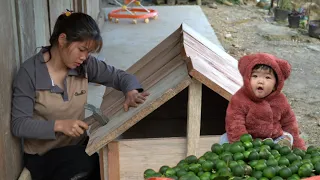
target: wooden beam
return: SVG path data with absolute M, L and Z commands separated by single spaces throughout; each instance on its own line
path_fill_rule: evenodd
M 192 155 L 198 155 L 197 148 L 198 150 L 200 136 L 201 120 L 201 112 L 202 84 L 198 81 L 195 79 L 193 79 L 191 84 L 189 86 L 188 97 L 188 101 L 187 130 L 187 156 Z
M 107 145 L 108 147 L 108 163 L 109 161 L 108 168 L 108 180 L 120 180 L 120 169 L 119 152 L 119 143 L 117 141 L 113 141 Z
M 104 146 L 101 150 L 100 148 L 99 155 L 100 170 L 101 180 L 108 180 L 108 146 Z

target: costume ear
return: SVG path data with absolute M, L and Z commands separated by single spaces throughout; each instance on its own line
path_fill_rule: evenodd
M 284 80 L 285 80 L 290 76 L 291 70 L 291 65 L 285 60 L 281 59 L 277 59 L 277 62 L 283 75 Z
M 238 68 L 240 72 L 240 74 L 244 77 L 248 66 L 255 56 L 253 55 L 245 55 L 247 56 L 243 56 L 242 59 L 241 57 L 238 63 Z

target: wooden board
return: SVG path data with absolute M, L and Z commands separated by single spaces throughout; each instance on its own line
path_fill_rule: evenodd
M 183 33 L 183 40 L 185 53 L 187 57 L 190 60 L 188 68 L 191 75 L 198 80 L 222 96 L 229 100 L 232 95 L 242 86 L 242 77 L 239 72 L 237 66 L 238 61 L 219 48 L 219 47 L 212 43 L 185 24 L 182 25 Z
M 17 28 L 19 39 L 20 53 L 20 58 L 21 62 L 25 61 L 26 60 L 34 54 L 36 49 L 36 43 L 35 38 L 36 40 L 35 29 L 35 25 L 34 8 L 34 4 L 27 1 L 21 0 L 15 0 L 16 4 L 17 24 L 18 24 Z
M 49 19 L 48 12 L 49 14 L 48 5 L 48 1 L 46 0 L 33 0 L 34 11 L 35 24 L 33 28 L 34 28 L 36 36 L 36 47 L 39 47 L 49 45 L 50 34 L 49 23 Z
M 119 145 L 119 153 L 120 175 L 120 180 L 142 180 L 144 171 L 149 168 L 159 171 L 160 167 L 164 165 L 167 165 L 173 168 L 178 162 L 186 157 L 187 149 L 186 151 L 187 143 L 187 138 L 153 138 L 151 139 L 140 139 L 124 140 L 116 141 Z M 199 146 L 197 150 L 199 153 L 198 157 L 206 152 L 211 150 L 211 144 L 219 142 L 219 136 L 200 136 Z M 109 160 L 107 165 L 113 165 L 118 163 L 111 160 Z
M 52 32 L 56 21 L 59 16 L 64 12 L 67 10 L 65 9 L 73 10 L 73 0 L 47 0 L 49 1 L 50 15 L 49 13 L 50 25 L 50 32 Z
M 124 112 L 122 108 L 112 116 L 109 123 L 91 134 L 86 150 L 87 154 L 91 155 L 120 135 L 150 113 L 166 102 L 188 86 L 190 84 L 191 80 L 188 74 L 186 65 L 182 64 L 175 70 L 162 79 L 155 85 L 146 90 L 151 93 L 145 102 L 137 108 L 131 108 L 128 112 Z
M 13 78 L 18 66 L 17 62 L 19 62 L 19 54 L 17 29 L 15 1 L 11 0 L 2 0 L 0 7 L 0 24 L 1 22 L 0 31 L 0 63 L 1 67 L 0 76 L 0 83 L 3 84 L 0 88 L 0 115 L 0 152 L 1 156 L 0 161 L 0 180 L 13 180 L 18 178 L 20 173 L 22 169 L 22 155 L 20 143 L 21 143 L 19 139 L 13 137 L 10 129 L 11 111 L 12 84 Z

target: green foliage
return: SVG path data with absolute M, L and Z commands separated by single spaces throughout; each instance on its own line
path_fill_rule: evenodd
M 293 7 L 291 3 L 291 0 L 280 0 L 279 4 L 279 8 L 283 10 L 286 10 L 291 11 Z

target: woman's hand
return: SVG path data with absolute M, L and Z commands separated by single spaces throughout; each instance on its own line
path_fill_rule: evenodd
M 147 96 L 149 96 L 149 93 L 148 92 L 144 92 L 140 93 L 136 90 L 132 90 L 128 92 L 127 92 L 125 101 L 123 107 L 124 107 L 124 111 L 128 111 L 129 109 L 129 107 L 138 107 L 138 105 L 144 103 L 144 100 L 145 102 Z
M 78 120 L 57 120 L 55 121 L 54 130 L 56 132 L 61 132 L 68 136 L 75 137 L 79 137 L 89 128 L 87 124 L 85 122 Z

